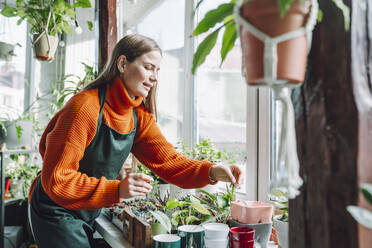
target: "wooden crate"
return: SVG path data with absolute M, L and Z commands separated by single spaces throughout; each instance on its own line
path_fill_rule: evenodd
M 151 248 L 152 246 L 151 225 L 146 222 L 142 220 L 135 216 L 134 221 L 134 234 L 133 239 L 135 248 Z
M 123 212 L 122 213 L 121 217 L 123 224 L 123 226 L 122 233 L 125 239 L 132 245 L 134 245 L 134 222 L 135 216 L 129 208 L 125 208 Z

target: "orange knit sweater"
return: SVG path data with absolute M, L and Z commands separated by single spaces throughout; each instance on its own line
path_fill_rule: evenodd
M 70 209 L 97 209 L 120 201 L 119 194 L 119 180 L 109 180 L 104 177 L 100 178 L 90 177 L 78 171 L 80 161 L 83 157 L 85 148 L 89 145 L 95 136 L 100 108 L 97 89 L 83 91 L 72 97 L 66 104 L 51 120 L 41 138 L 39 150 L 43 160 L 43 166 L 41 175 L 43 188 L 49 197 L 60 206 Z M 131 152 L 147 167 L 166 181 L 184 188 L 198 188 L 213 183 L 209 177 L 209 171 L 213 163 L 206 161 L 198 161 L 189 159 L 177 153 L 172 145 L 165 140 L 152 115 L 142 105 L 142 98 L 131 100 L 121 80 L 117 78 L 107 86 L 106 100 L 103 112 L 103 121 L 112 128 L 121 133 L 127 133 L 134 129 L 134 121 L 132 111 L 134 106 L 138 119 L 138 125 L 133 146 Z M 30 189 L 29 200 L 34 188 L 37 177 Z

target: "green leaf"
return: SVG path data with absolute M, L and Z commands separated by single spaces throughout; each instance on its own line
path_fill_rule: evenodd
M 1 14 L 6 17 L 13 17 L 17 16 L 17 10 L 14 8 L 7 5 L 1 10 L 0 14 Z
M 284 17 L 287 11 L 290 7 L 293 1 L 294 0 L 278 0 L 278 3 L 279 7 L 278 5 L 280 12 L 280 16 L 283 17 Z
M 193 59 L 192 74 L 195 74 L 196 69 L 204 62 L 206 58 L 209 54 L 213 48 L 215 46 L 219 31 L 220 31 L 221 27 L 220 27 L 206 37 L 199 45 L 196 52 L 195 53 Z
M 168 200 L 166 204 L 166 209 L 169 210 L 175 208 L 179 206 L 179 202 L 174 198 L 173 198 L 169 200 Z
M 198 212 L 205 215 L 210 215 L 210 214 L 209 210 L 205 208 L 205 207 L 200 204 L 196 203 L 193 203 L 189 206 L 193 208 Z
M 198 218 L 194 216 L 188 216 L 186 219 L 186 224 L 189 225 L 187 224 L 192 224 L 194 222 L 199 221 L 199 218 Z
M 221 50 L 221 62 L 220 66 L 221 66 L 225 59 L 227 54 L 234 46 L 235 42 L 237 38 L 237 33 L 236 26 L 235 22 L 231 22 L 225 26 L 225 31 L 223 36 L 223 40 Z M 221 154 L 219 151 L 219 155 L 221 156 Z
M 220 5 L 215 9 L 209 11 L 205 14 L 204 18 L 200 21 L 195 29 L 192 34 L 192 36 L 196 36 L 207 31 L 218 23 L 223 22 L 226 17 L 233 14 L 233 12 L 234 4 L 230 3 L 226 3 Z
M 363 208 L 356 206 L 347 206 L 347 210 L 354 218 L 357 222 L 366 227 L 370 229 L 372 229 L 372 212 Z
M 74 3 L 74 7 L 90 8 L 92 7 L 92 6 L 89 0 L 77 0 L 75 4 Z
M 87 21 L 88 29 L 90 31 L 94 30 L 93 29 L 93 22 L 89 21 Z
M 16 6 L 17 8 L 20 7 L 23 2 L 23 0 L 17 0 L 16 2 Z
M 318 11 L 317 22 L 321 22 L 323 18 L 323 12 L 319 9 Z
M 166 229 L 169 234 L 171 230 L 171 222 L 168 216 L 166 215 L 162 212 L 158 210 L 154 211 L 149 210 L 151 211 L 150 212 L 157 221 Z
M 72 30 L 70 24 L 66 21 L 62 21 L 62 25 L 61 27 L 64 32 L 70 35 L 72 34 Z
M 192 195 L 190 195 L 190 200 L 193 204 L 194 203 L 200 204 L 200 200 L 199 199 Z
M 361 184 L 360 188 L 362 193 L 364 197 L 367 201 L 368 202 L 372 205 L 372 184 L 368 184 L 365 183 Z

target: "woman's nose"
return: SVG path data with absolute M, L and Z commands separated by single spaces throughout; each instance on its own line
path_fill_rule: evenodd
M 153 72 L 150 76 L 150 80 L 156 82 L 157 82 L 158 78 L 158 73 L 157 72 Z

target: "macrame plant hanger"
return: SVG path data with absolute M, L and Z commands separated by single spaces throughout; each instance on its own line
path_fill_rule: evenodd
M 34 40 L 31 34 L 32 47 L 35 47 L 35 45 L 43 36 L 44 35 L 46 36 L 48 49 L 47 50 L 47 54 L 48 58 L 52 57 L 53 56 L 52 52 L 52 48 L 48 30 L 49 28 L 49 24 L 52 18 L 54 24 L 52 30 L 50 31 L 56 31 L 56 25 L 55 16 L 54 12 L 53 5 L 50 5 L 50 11 L 49 11 L 47 23 L 43 32 L 38 35 Z M 40 1 L 40 6 L 42 6 L 42 1 Z
M 299 193 L 299 189 L 303 182 L 299 174 L 299 162 L 297 152 L 293 105 L 291 99 L 291 93 L 293 88 L 301 84 L 292 84 L 285 80 L 277 79 L 277 66 L 278 62 L 277 51 L 277 45 L 282 42 L 305 35 L 307 36 L 308 48 L 308 53 L 310 49 L 312 37 L 312 31 L 316 23 L 318 10 L 318 4 L 317 0 L 312 0 L 310 13 L 306 25 L 298 29 L 275 37 L 271 37 L 259 30 L 243 18 L 240 14 L 240 9 L 243 3 L 248 2 L 241 0 L 236 5 L 234 10 L 235 14 L 235 19 L 238 31 L 241 27 L 259 39 L 264 43 L 264 78 L 258 81 L 253 87 L 270 87 L 273 91 L 275 101 L 281 103 L 283 109 L 281 118 L 276 118 L 281 120 L 279 144 L 279 150 L 276 162 L 272 174 L 275 178 L 271 178 L 270 189 L 272 191 L 278 188 L 283 187 L 288 188 L 288 198 L 295 198 Z M 244 70 L 242 70 L 244 76 Z

